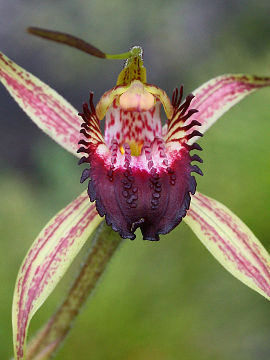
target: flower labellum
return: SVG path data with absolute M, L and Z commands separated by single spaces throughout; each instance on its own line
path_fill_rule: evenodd
M 163 90 L 146 82 L 146 71 L 143 66 L 142 51 L 141 47 L 133 47 L 130 51 L 130 56 L 119 76 L 115 87 L 105 93 L 95 107 L 93 103 L 93 96 L 91 92 L 89 105 L 83 104 L 83 112 L 79 114 L 83 119 L 81 133 L 87 138 L 78 142 L 83 146 L 77 151 L 88 154 L 82 158 L 80 163 L 86 162 L 90 164 L 90 168 L 83 171 L 81 182 L 89 178 L 88 193 L 91 201 L 96 203 L 96 208 L 101 217 L 105 215 L 107 223 L 124 238 L 135 239 L 134 231 L 139 227 L 145 240 L 159 240 L 159 234 L 166 234 L 179 224 L 189 208 L 191 198 L 189 194 L 194 194 L 196 190 L 196 181 L 191 172 L 202 174 L 201 170 L 195 165 L 190 164 L 193 160 L 203 162 L 198 155 L 189 155 L 192 149 L 202 150 L 197 143 L 188 144 L 189 139 L 196 136 L 201 136 L 201 132 L 192 128 L 202 125 L 194 119 L 190 124 L 185 126 L 186 120 L 198 110 L 188 108 L 194 95 L 189 95 L 182 104 L 183 88 L 173 90 L 172 102 Z M 162 130 L 161 114 L 160 113 L 162 104 L 167 118 L 166 132 Z M 105 117 L 105 132 L 103 137 L 100 127 L 100 121 Z

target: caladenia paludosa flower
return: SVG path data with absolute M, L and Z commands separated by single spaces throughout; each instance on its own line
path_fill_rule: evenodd
M 188 108 L 194 96 L 190 95 L 182 103 L 183 87 L 174 90 L 172 103 L 166 93 L 157 87 L 146 82 L 146 72 L 142 62 L 142 49 L 138 47 L 133 47 L 130 52 L 135 55 L 128 59 L 124 68 L 118 78 L 116 87 L 104 94 L 95 108 L 93 101 L 93 94 L 90 95 L 90 108 L 85 103 L 81 115 L 84 121 L 81 131 L 87 140 L 82 140 L 78 143 L 83 145 L 78 151 L 89 155 L 82 157 L 81 162 L 89 162 L 90 168 L 83 171 L 81 182 L 89 178 L 88 192 L 91 201 L 95 201 L 97 210 L 101 216 L 105 216 L 106 222 L 124 238 L 135 239 L 134 233 L 137 228 L 141 229 L 144 239 L 151 240 L 159 240 L 159 234 L 165 234 L 171 231 L 182 220 L 190 206 L 191 194 L 195 195 L 196 187 L 196 181 L 191 172 L 202 173 L 198 166 L 190 164 L 193 160 L 203 162 L 197 154 L 190 156 L 190 151 L 196 149 L 201 150 L 200 146 L 192 141 L 196 137 L 203 135 L 193 128 L 202 125 L 196 120 L 189 121 L 190 117 L 198 110 Z M 163 130 L 161 119 L 161 104 L 168 118 Z M 101 133 L 100 122 L 105 117 L 105 133 L 103 138 Z
M 270 78 L 239 74 L 222 75 L 208 81 L 183 100 L 183 87 L 174 90 L 171 101 L 164 91 L 146 82 L 146 72 L 143 66 L 141 47 L 133 47 L 128 53 L 117 55 L 108 55 L 84 41 L 69 35 L 31 27 L 30 32 L 48 39 L 64 43 L 101 58 L 128 59 L 119 76 L 115 87 L 104 94 L 95 107 L 91 92 L 89 106 L 85 103 L 80 114 L 64 99 L 47 85 L 0 53 L 0 80 L 20 106 L 41 129 L 68 151 L 80 158 L 80 163 L 90 164 L 83 172 L 81 181 L 88 179 L 90 200 L 85 191 L 52 218 L 36 238 L 28 252 L 19 271 L 14 293 L 12 312 L 15 359 L 25 358 L 27 331 L 31 318 L 51 293 L 91 234 L 97 234 L 88 265 L 89 276 L 79 276 L 67 299 L 45 327 L 40 336 L 36 338 L 27 355 L 28 359 L 48 357 L 62 341 L 81 305 L 78 299 L 86 299 L 86 293 L 77 293 L 76 289 L 92 290 L 96 282 L 119 243 L 120 239 L 116 232 L 96 231 L 105 214 L 107 223 L 124 238 L 135 238 L 134 232 L 139 226 L 145 239 L 158 240 L 159 234 L 167 233 L 183 220 L 192 229 L 199 239 L 222 265 L 238 279 L 268 299 L 270 298 L 270 257 L 260 242 L 241 220 L 222 204 L 196 191 L 196 182 L 191 172 L 202 173 L 192 161 L 202 161 L 192 150 L 202 150 L 195 141 L 228 110 L 247 95 L 260 88 L 270 86 Z M 163 106 L 167 119 L 166 124 L 161 125 L 160 110 Z M 100 123 L 105 117 L 105 133 L 101 134 Z M 78 142 L 81 147 L 78 154 Z M 85 153 L 81 159 L 81 152 Z

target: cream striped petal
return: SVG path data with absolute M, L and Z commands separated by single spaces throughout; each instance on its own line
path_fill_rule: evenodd
M 227 270 L 239 280 L 268 299 L 270 299 L 270 257 L 268 253 L 260 242 L 247 226 L 234 214 L 226 207 L 217 201 L 197 192 L 192 198 L 190 208 L 186 217 L 183 219 L 194 232 L 203 244 L 220 263 Z
M 78 117 L 77 112 L 66 100 L 55 91 L 36 77 L 19 66 L 0 52 L 0 80 L 17 103 L 36 124 L 41 129 L 54 140 L 68 151 L 79 157 L 77 153 L 78 145 L 80 138 L 79 130 L 80 132 L 81 119 Z
M 13 302 L 12 318 L 13 322 L 13 335 L 15 358 L 17 360 L 24 359 L 25 353 L 25 345 L 28 327 L 30 320 L 51 293 L 62 277 L 86 241 L 102 220 L 95 209 L 95 205 L 90 203 L 88 195 L 84 192 L 49 221 L 33 243 L 24 260 L 19 271 L 15 288 Z
M 270 77 L 262 77 L 245 74 L 225 74 L 212 79 L 202 85 L 192 92 L 195 96 L 191 103 L 190 107 L 198 110 L 199 112 L 192 115 L 184 124 L 184 126 L 188 125 L 194 120 L 199 121 L 202 125 L 197 127 L 193 127 L 191 130 L 187 131 L 187 134 L 191 133 L 195 129 L 202 133 L 204 133 L 226 112 L 232 107 L 248 95 L 261 88 L 270 86 Z M 188 143 L 191 144 L 198 140 L 198 137 L 192 137 Z M 179 130 L 179 138 L 184 135 Z M 176 133 L 174 137 L 178 137 Z M 172 132 L 175 129 L 171 129 Z

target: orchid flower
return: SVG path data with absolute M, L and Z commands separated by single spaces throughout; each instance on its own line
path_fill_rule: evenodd
M 78 38 L 65 34 L 30 27 L 30 33 L 75 47 L 94 56 L 110 59 L 126 59 L 126 63 L 117 80 L 116 86 L 105 92 L 95 107 L 92 92 L 88 104 L 83 104 L 83 110 L 80 114 L 64 99 L 47 85 L 0 53 L 0 80 L 27 115 L 48 135 L 68 151 L 78 157 L 80 153 L 85 153 L 78 163 L 86 163 L 89 167 L 82 172 L 81 183 L 88 179 L 88 196 L 85 191 L 51 219 L 38 236 L 27 254 L 19 271 L 14 293 L 13 310 L 13 323 L 15 359 L 25 358 L 25 344 L 29 322 L 34 314 L 47 298 L 60 280 L 90 235 L 96 231 L 104 215 L 107 224 L 123 238 L 135 239 L 135 230 L 139 227 L 145 240 L 158 240 L 160 234 L 167 234 L 183 220 L 218 261 L 233 275 L 245 284 L 270 300 L 270 256 L 257 238 L 240 219 L 222 204 L 196 191 L 196 180 L 190 173 L 203 174 L 194 161 L 203 162 L 197 154 L 190 154 L 194 150 L 203 150 L 196 142 L 224 113 L 246 96 L 259 89 L 270 85 L 270 78 L 239 74 L 231 74 L 219 76 L 205 83 L 183 100 L 183 87 L 174 90 L 171 101 L 164 90 L 147 82 L 141 47 L 135 46 L 127 54 L 109 55 Z M 166 124 L 162 126 L 160 111 L 162 106 L 167 117 Z M 105 130 L 103 136 L 100 125 L 105 117 Z

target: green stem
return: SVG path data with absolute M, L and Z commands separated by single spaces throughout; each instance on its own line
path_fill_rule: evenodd
M 130 58 L 132 55 L 130 51 L 128 52 L 127 52 L 119 54 L 105 54 L 105 56 L 107 59 L 124 60 Z
M 98 230 L 93 241 L 90 251 L 79 273 L 61 306 L 40 331 L 34 337 L 28 346 L 26 360 L 43 360 L 51 358 L 68 333 L 80 310 L 95 287 L 100 277 L 103 273 L 109 261 L 122 240 L 119 235 L 103 223 Z

